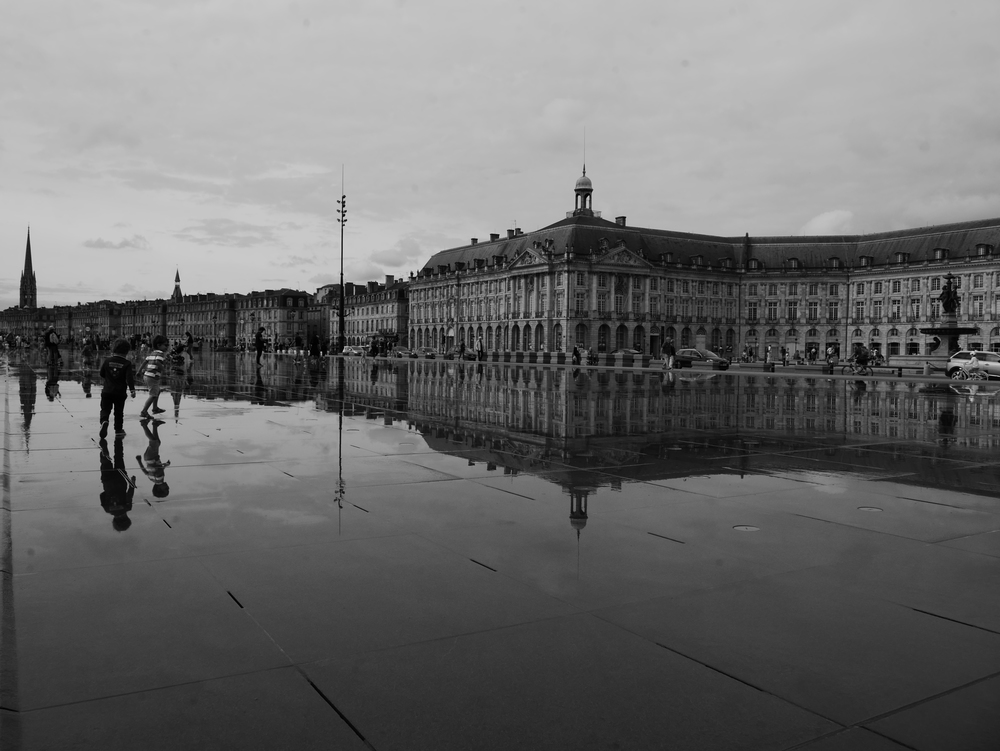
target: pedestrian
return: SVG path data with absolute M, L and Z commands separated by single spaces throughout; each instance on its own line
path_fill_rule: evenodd
M 321 355 L 321 345 L 318 333 L 314 333 L 310 342 L 310 350 L 309 354 L 311 358 L 319 358 Z
M 574 345 L 572 352 L 572 365 L 580 365 L 580 353 L 577 347 Z
M 254 340 L 256 356 L 256 366 L 261 368 L 261 358 L 265 347 L 264 334 L 265 328 L 260 326 L 255 335 L 255 340 Z
M 50 325 L 46 331 L 43 342 L 48 354 L 48 365 L 62 365 L 62 360 L 61 355 L 58 348 L 61 338 L 53 325 Z
M 783 366 L 787 366 L 788 362 L 788 355 L 786 347 L 781 347 L 780 353 Z
M 483 340 L 481 336 L 479 336 L 476 341 L 476 347 L 477 361 L 481 361 L 485 359 L 485 354 Z
M 674 366 L 674 362 L 676 351 L 672 339 L 668 338 L 663 348 L 664 364 L 664 368 L 667 370 L 672 370 Z
M 102 363 L 99 373 L 103 380 L 103 385 L 100 403 L 100 438 L 106 438 L 109 427 L 109 420 L 113 410 L 114 416 L 114 425 L 116 436 L 125 436 L 123 426 L 125 401 L 129 393 L 134 400 L 136 395 L 133 363 L 127 356 L 131 349 L 127 341 L 120 339 L 114 344 L 111 356 Z
M 155 414 L 162 413 L 166 411 L 158 406 L 158 400 L 161 389 L 161 380 L 163 373 L 165 357 L 164 350 L 169 343 L 168 338 L 161 334 L 157 334 L 152 341 L 152 350 L 143 363 L 143 379 L 149 390 L 149 395 L 139 415 L 145 419 L 150 419 L 150 411 Z

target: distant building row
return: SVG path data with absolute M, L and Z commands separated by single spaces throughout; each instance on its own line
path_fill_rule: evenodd
M 978 327 L 963 346 L 1000 351 L 1000 218 L 867 235 L 794 237 L 719 237 L 628 226 L 624 215 L 608 222 L 592 209 L 593 184 L 584 172 L 575 185 L 575 207 L 564 219 L 532 233 L 514 229 L 434 254 L 417 274 L 404 281 L 387 276 L 384 283 L 345 284 L 345 344 L 368 344 L 374 339 L 405 346 L 444 349 L 460 345 L 505 351 L 592 349 L 602 351 L 630 348 L 657 355 L 668 339 L 678 347 L 697 346 L 738 353 L 746 347 L 759 353 L 768 345 L 803 354 L 832 347 L 844 353 L 860 342 L 887 355 L 921 355 L 934 345 L 933 335 L 920 333 L 941 318 L 940 296 L 946 274 L 953 276 L 961 298 L 959 323 Z M 231 343 L 249 339 L 260 325 L 272 340 L 338 339 L 340 324 L 340 285 L 321 287 L 315 295 L 295 290 L 268 290 L 242 295 L 182 295 L 178 278 L 170 300 L 117 303 L 106 301 L 70 307 L 35 308 L 29 238 L 22 281 L 22 307 L 0 313 L 0 330 L 31 334 L 53 324 L 63 332 L 79 333 L 87 325 L 111 336 L 158 331 L 176 339 L 189 330 L 196 337 Z

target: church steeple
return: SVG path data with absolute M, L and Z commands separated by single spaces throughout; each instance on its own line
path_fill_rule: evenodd
M 20 282 L 20 294 L 19 307 L 29 309 L 37 309 L 37 287 L 35 275 L 33 271 L 30 240 L 30 228 L 29 226 L 27 237 L 24 266 Z
M 175 275 L 175 285 L 171 300 L 172 299 L 175 302 L 182 302 L 182 293 L 180 283 L 179 268 Z

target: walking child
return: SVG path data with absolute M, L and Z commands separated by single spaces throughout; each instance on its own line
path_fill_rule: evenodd
M 164 335 L 158 334 L 152 340 L 152 350 L 143 363 L 143 379 L 149 390 L 149 395 L 140 414 L 142 417 L 149 418 L 151 413 L 158 414 L 166 411 L 158 406 L 158 399 L 161 388 L 161 380 L 163 372 L 165 359 L 164 350 L 170 341 Z
M 102 439 L 107 436 L 110 416 L 113 410 L 116 436 L 124 436 L 123 424 L 124 406 L 128 393 L 134 399 L 136 395 L 133 363 L 126 357 L 131 348 L 126 340 L 120 339 L 113 345 L 113 353 L 101 366 L 99 373 L 103 380 L 103 385 L 100 404 L 100 429 L 99 434 Z

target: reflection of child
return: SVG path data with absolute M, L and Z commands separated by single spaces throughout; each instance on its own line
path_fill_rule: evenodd
M 129 393 L 135 398 L 135 388 L 133 364 L 126 356 L 130 350 L 130 344 L 123 338 L 113 344 L 113 355 L 103 362 L 99 372 L 104 382 L 101 395 L 100 412 L 100 435 L 102 439 L 107 435 L 109 418 L 113 409 L 116 435 L 124 437 L 123 422 L 124 404 Z
M 128 478 L 125 473 L 122 438 L 115 439 L 114 464 L 109 456 L 107 442 L 102 438 L 99 444 L 101 451 L 101 478 L 104 490 L 100 496 L 101 505 L 107 513 L 112 515 L 112 526 L 116 531 L 123 532 L 131 526 L 131 521 L 127 515 L 132 508 L 132 501 L 135 489 L 135 477 Z
M 158 498 L 165 498 L 169 493 L 169 488 L 165 480 L 165 468 L 171 465 L 169 461 L 162 462 L 159 455 L 160 441 L 158 434 L 158 426 L 164 423 L 160 420 L 151 421 L 152 431 L 149 427 L 150 423 L 148 419 L 143 419 L 141 424 L 149 442 L 143 456 L 135 456 L 141 470 L 153 483 L 153 495 Z M 145 466 L 142 462 L 145 457 Z

